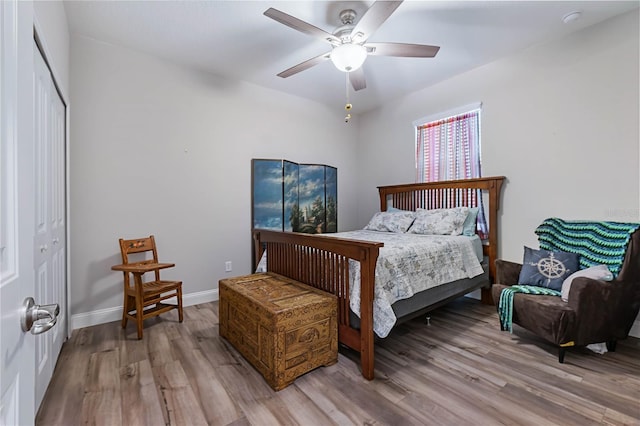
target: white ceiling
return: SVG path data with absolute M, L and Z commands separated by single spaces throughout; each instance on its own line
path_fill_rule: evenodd
M 184 65 L 236 80 L 242 80 L 342 108 L 345 101 L 345 74 L 339 71 L 328 61 L 286 79 L 280 78 L 276 74 L 296 64 L 329 51 L 330 44 L 294 30 L 264 16 L 263 12 L 271 6 L 332 33 L 339 25 L 338 12 L 350 8 L 362 15 L 373 1 L 65 1 L 65 8 L 71 32 L 151 54 Z M 437 45 L 442 47 L 435 58 L 418 58 L 368 57 L 364 66 L 368 88 L 349 95 L 356 113 L 372 109 L 391 100 L 536 44 L 547 42 L 638 7 L 640 2 L 636 1 L 416 1 L 406 0 L 370 38 L 368 42 L 394 42 Z M 582 11 L 581 19 L 568 24 L 562 23 L 562 17 L 572 11 Z

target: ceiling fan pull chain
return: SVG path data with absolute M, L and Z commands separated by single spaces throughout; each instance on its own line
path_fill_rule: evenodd
M 351 118 L 351 114 L 349 112 L 352 108 L 352 104 L 350 103 L 349 94 L 349 87 L 350 81 L 349 72 L 345 72 L 346 79 L 346 83 L 345 87 L 346 91 L 346 100 L 345 109 L 347 113 L 345 117 L 345 123 L 349 122 Z

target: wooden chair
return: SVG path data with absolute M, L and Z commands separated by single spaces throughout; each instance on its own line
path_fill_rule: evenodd
M 143 320 L 178 308 L 179 322 L 183 322 L 182 295 L 182 281 L 168 281 L 160 279 L 160 269 L 176 266 L 172 263 L 159 263 L 154 235 L 145 238 L 129 239 L 119 239 L 122 258 L 122 265 L 112 266 L 113 270 L 122 271 L 124 275 L 124 297 L 122 323 L 122 327 L 126 328 L 128 319 L 136 320 L 138 339 L 143 337 Z M 143 282 L 143 278 L 146 273 L 153 273 L 155 280 Z M 173 297 L 177 297 L 177 304 L 171 304 L 161 303 L 162 301 Z M 138 254 L 133 258 L 142 260 L 129 260 L 132 254 Z M 130 273 L 134 279 L 131 286 Z M 153 258 L 148 258 L 150 252 Z

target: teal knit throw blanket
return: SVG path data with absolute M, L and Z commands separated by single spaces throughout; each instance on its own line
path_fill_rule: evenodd
M 498 308 L 499 317 L 502 329 L 512 332 L 513 297 L 515 293 L 522 293 L 540 295 L 547 295 L 560 296 L 561 292 L 551 289 L 543 287 L 524 285 L 515 285 L 503 289 L 501 293 Z
M 538 236 L 540 248 L 549 251 L 559 251 L 576 253 L 580 255 L 580 268 L 584 269 L 601 264 L 606 264 L 615 278 L 621 269 L 631 234 L 640 227 L 639 223 L 606 222 L 590 221 L 567 221 L 556 218 L 548 218 L 534 231 Z

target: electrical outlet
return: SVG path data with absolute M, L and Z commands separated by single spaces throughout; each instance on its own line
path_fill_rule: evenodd
M 225 272 L 231 272 L 232 270 L 232 262 L 230 261 L 226 261 L 225 264 Z

